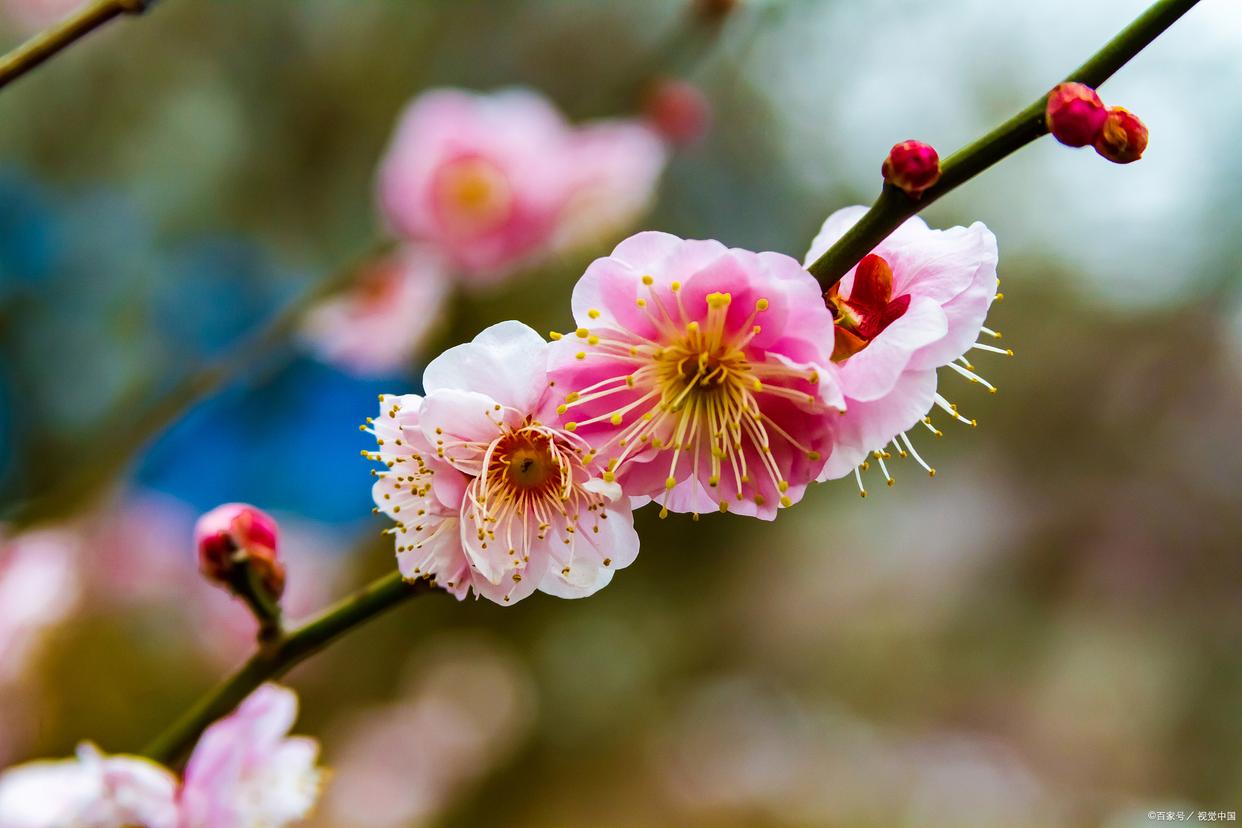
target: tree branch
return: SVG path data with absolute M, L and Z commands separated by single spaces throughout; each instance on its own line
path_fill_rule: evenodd
M 940 180 L 916 199 L 890 185 L 886 186 L 866 214 L 808 268 L 826 291 L 904 221 L 946 194 L 1047 132 L 1044 117 L 1046 96 L 1042 96 L 1003 124 L 947 158 L 943 164 Z M 1159 0 L 1065 79 L 1098 87 L 1194 6 L 1200 0 Z
M 92 0 L 69 16 L 28 40 L 0 58 L 0 88 L 19 78 L 83 37 L 118 16 L 142 14 L 155 0 Z
M 227 715 L 254 690 L 266 681 L 279 678 L 291 669 L 347 632 L 416 596 L 435 590 L 429 581 L 407 582 L 395 570 L 345 598 L 295 629 L 280 633 L 263 643 L 244 665 L 201 699 L 177 721 L 143 749 L 142 755 L 166 765 L 178 764 L 184 759 L 203 731 L 215 721 Z

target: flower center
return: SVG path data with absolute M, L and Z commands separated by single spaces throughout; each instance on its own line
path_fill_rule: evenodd
M 515 446 L 504 453 L 501 460 L 507 464 L 507 473 L 509 481 L 519 487 L 528 489 L 541 487 L 552 475 L 557 470 L 545 442 L 542 446 L 531 443 Z
M 473 234 L 486 232 L 504 221 L 512 207 L 512 193 L 506 176 L 496 165 L 482 158 L 467 158 L 450 162 L 440 169 L 437 175 L 436 189 L 442 217 L 452 231 L 461 234 Z
M 840 362 L 862 350 L 893 322 L 904 314 L 910 303 L 909 294 L 892 299 L 893 275 L 891 267 L 885 259 L 875 254 L 868 254 L 858 265 L 849 297 L 841 297 L 838 282 L 825 295 L 826 304 L 834 314 L 835 334 L 833 361 Z
M 643 278 L 650 297 L 636 300 L 657 331 L 655 338 L 626 330 L 593 332 L 581 327 L 575 334 L 605 359 L 632 367 L 632 372 L 609 377 L 568 395 L 557 413 L 564 414 L 572 407 L 589 406 L 590 417 L 566 424 L 567 431 L 605 422 L 618 429 L 598 450 L 611 453 L 604 479 L 609 482 L 627 461 L 652 449 L 670 455 L 666 491 L 674 488 L 681 477 L 704 474 L 713 489 L 727 479 L 738 501 L 750 497 L 761 506 L 764 501 L 754 478 L 766 477 L 785 506 L 788 485 L 773 456 L 771 439 L 782 439 L 814 461 L 820 457 L 783 430 L 764 409 L 779 398 L 812 409 L 820 404 L 813 390 L 818 374 L 774 361 L 757 361 L 748 354 L 748 346 L 763 328 L 755 322 L 770 304 L 761 298 L 743 323 L 727 324 L 733 296 L 725 292 L 706 295 L 706 313 L 693 320 L 682 302 L 680 282 L 671 282 L 671 303 L 653 288 L 653 278 Z M 722 491 L 720 511 L 728 510 L 728 501 Z M 586 349 L 576 356 L 586 360 Z

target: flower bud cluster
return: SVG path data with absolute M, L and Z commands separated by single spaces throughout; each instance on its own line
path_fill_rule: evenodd
M 1125 164 L 1138 160 L 1142 155 L 1148 143 L 1148 130 L 1139 118 L 1122 107 L 1106 107 L 1097 92 L 1087 85 L 1068 81 L 1057 86 L 1049 94 L 1045 110 L 1045 120 L 1048 130 L 1059 142 L 1072 147 L 1092 145 L 1101 156 L 1114 163 Z

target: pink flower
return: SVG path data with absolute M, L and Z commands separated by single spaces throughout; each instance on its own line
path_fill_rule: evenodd
M 557 250 L 591 241 L 629 222 L 647 205 L 665 161 L 665 152 L 657 137 L 642 125 L 618 121 L 572 128 L 546 98 L 526 90 L 508 90 L 486 95 L 454 90 L 436 90 L 422 94 L 404 112 L 379 169 L 377 190 L 381 209 L 392 229 L 407 239 L 428 244 L 470 280 L 480 284 L 494 281 L 521 267 L 533 265 Z
M 82 589 L 76 558 L 78 541 L 72 534 L 61 530 L 43 530 L 6 538 L 0 526 L 0 686 L 21 675 L 29 659 L 36 650 L 45 631 L 71 614 L 78 604 Z
M 370 423 L 380 448 L 371 457 L 387 464 L 372 490 L 377 507 L 394 520 L 398 566 L 407 579 L 429 577 L 461 599 L 470 588 L 498 603 L 514 603 L 537 589 L 564 598 L 590 595 L 610 582 L 614 570 L 631 564 L 639 548 L 628 503 L 615 485 L 601 482 L 595 456 L 581 438 L 549 424 L 556 416 L 546 371 L 547 343 L 530 328 L 512 321 L 487 328 L 470 343 L 447 350 L 428 365 L 423 380 L 426 396 L 382 397 L 380 416 Z
M 254 506 L 240 503 L 228 503 L 217 507 L 200 517 L 195 526 L 195 543 L 197 548 L 200 571 L 207 579 L 230 588 L 234 587 L 240 563 L 244 561 L 257 573 L 272 598 L 279 598 L 283 593 L 286 577 L 285 567 L 277 553 L 278 526 L 274 518 Z
M 649 206 L 668 156 L 667 149 L 656 133 L 641 123 L 623 120 L 589 123 L 575 130 L 569 141 L 568 170 L 571 179 L 569 199 L 562 209 L 556 242 L 557 249 L 571 251 L 603 241 L 613 241 L 635 221 Z
M 409 245 L 364 267 L 355 283 L 344 293 L 325 300 L 310 312 L 303 327 L 303 336 L 322 359 L 353 373 L 364 376 L 388 373 L 406 368 L 437 322 L 450 285 L 440 258 L 426 247 Z
M 560 114 L 543 98 L 528 91 L 506 90 L 488 96 L 453 90 L 436 90 L 421 95 L 405 110 L 379 170 L 378 188 L 381 207 L 392 228 L 404 237 L 433 244 L 454 264 L 478 279 L 494 278 L 542 253 L 556 229 L 560 211 L 568 195 L 568 181 L 564 167 L 570 130 Z
M 621 243 L 612 254 L 591 264 L 573 291 L 573 313 L 579 329 L 553 345 L 551 364 L 565 429 L 584 436 L 607 461 L 606 481 L 615 477 L 630 496 L 655 498 L 670 512 L 732 511 L 772 519 L 779 507 L 792 505 L 821 470 L 832 446 L 832 422 L 843 403 L 832 363 L 832 320 L 814 278 L 791 258 L 778 254 L 731 250 L 714 241 L 686 241 L 665 233 L 643 232 Z
M 937 368 L 947 366 L 970 379 L 993 388 L 972 372 L 963 355 L 972 348 L 1007 353 L 1001 349 L 975 342 L 981 332 L 997 336 L 982 325 L 996 292 L 997 247 L 995 237 L 983 224 L 933 231 L 917 216 L 906 221 L 826 294 L 836 322 L 834 357 L 847 403 L 846 413 L 835 422 L 836 445 L 819 479 L 838 478 L 865 465 L 869 453 L 877 458 L 890 485 L 892 479 L 883 463 L 890 440 L 901 456 L 910 454 L 933 475 L 904 433 L 925 417 L 934 404 L 954 418 L 971 424 L 937 390 Z M 805 258 L 808 263 L 819 257 L 867 211 L 863 206 L 839 210 L 827 219 Z
M 0 825 L 4 828 L 85 828 L 179 828 L 176 798 L 177 780 L 172 773 L 158 764 L 136 757 L 103 755 L 91 744 L 82 744 L 73 759 L 33 762 L 12 768 L 0 775 Z
M 181 796 L 182 828 L 280 828 L 308 816 L 318 798 L 322 773 L 316 766 L 319 745 L 311 738 L 287 736 L 297 715 L 297 697 L 291 690 L 267 683 L 252 693 L 233 714 L 208 727 L 201 737 L 187 764 Z

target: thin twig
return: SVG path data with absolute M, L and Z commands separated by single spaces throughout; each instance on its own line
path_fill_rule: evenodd
M 24 75 L 86 35 L 120 15 L 136 15 L 145 12 L 154 0 L 93 0 L 69 16 L 28 40 L 0 58 L 0 89 Z
M 1044 117 L 1046 97 L 1040 97 L 1020 112 L 987 134 L 947 158 L 943 164 L 940 181 L 915 199 L 893 186 L 886 186 L 865 215 L 808 268 L 826 291 L 904 221 L 941 197 L 1047 132 Z M 1094 87 L 1099 86 L 1195 5 L 1200 0 L 1161 0 L 1155 3 L 1067 78 Z
M 141 754 L 166 765 L 174 765 L 183 760 L 204 729 L 230 712 L 254 690 L 266 681 L 281 677 L 289 670 L 347 632 L 416 596 L 433 591 L 434 587 L 426 580 L 410 583 L 405 581 L 398 572 L 392 572 L 342 600 L 295 629 L 279 634 L 260 646 L 244 665 L 201 699 L 176 722 L 143 749 Z

